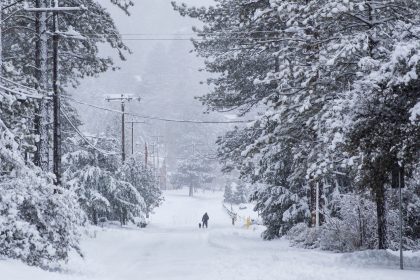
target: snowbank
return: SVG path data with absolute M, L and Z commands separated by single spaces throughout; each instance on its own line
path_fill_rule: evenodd
M 341 256 L 340 262 L 350 265 L 360 266 L 367 267 L 365 266 L 379 267 L 394 268 L 399 268 L 399 252 L 396 252 L 388 250 L 366 250 L 352 253 L 348 253 Z M 407 269 L 420 270 L 420 253 L 414 253 L 408 252 L 404 258 L 404 267 Z M 419 278 L 420 280 L 420 273 Z

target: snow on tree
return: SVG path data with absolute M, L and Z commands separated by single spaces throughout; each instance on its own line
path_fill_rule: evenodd
M 144 215 L 146 211 L 146 204 L 144 199 L 136 187 L 126 180 L 121 170 L 124 170 L 120 163 L 120 157 L 116 154 L 106 154 L 106 149 L 111 149 L 116 150 L 116 140 L 112 138 L 103 137 L 99 137 L 93 141 L 94 146 L 87 145 L 85 139 L 73 139 L 75 145 L 83 148 L 67 153 L 64 157 L 64 161 L 66 168 L 64 176 L 67 187 L 73 190 L 77 193 L 80 204 L 87 214 L 90 221 L 94 224 L 103 219 L 120 221 L 121 225 L 125 225 L 129 221 L 139 225 L 144 222 Z
M 140 194 L 144 200 L 145 204 L 146 217 L 149 217 L 149 214 L 152 213 L 153 209 L 159 206 L 163 200 L 162 196 L 162 192 L 159 188 L 158 182 L 155 179 L 153 172 L 153 170 L 145 166 L 144 160 L 142 156 L 138 155 L 134 155 L 129 158 L 126 161 L 120 169 L 119 168 L 120 177 L 124 180 L 132 184 Z
M 52 268 L 68 260 L 70 251 L 75 250 L 80 254 L 79 241 L 80 237 L 79 226 L 83 225 L 85 217 L 79 206 L 75 193 L 70 190 L 53 185 L 53 176 L 40 170 L 31 163 L 25 161 L 20 146 L 14 139 L 18 139 L 2 120 L 3 114 L 0 119 L 0 226 L 0 254 L 12 258 L 20 259 L 28 264 L 40 266 L 46 268 Z M 0 103 L 12 106 L 16 99 L 5 92 L 0 90 Z
M 233 203 L 233 193 L 232 186 L 231 184 L 227 184 L 226 186 L 225 184 L 224 193 L 224 202 L 229 203 Z
M 64 93 L 66 87 L 72 86 L 76 87 L 82 78 L 99 74 L 109 70 L 115 70 L 113 59 L 99 55 L 99 44 L 106 44 L 118 52 L 120 58 L 124 59 L 130 51 L 124 44 L 109 13 L 96 1 L 89 1 L 74 0 L 65 2 L 67 6 L 83 6 L 88 8 L 81 13 L 59 13 L 59 28 L 60 34 L 59 55 L 60 65 L 59 78 L 60 92 Z M 51 82 L 52 70 L 50 58 L 52 54 L 51 40 L 52 21 L 47 13 L 32 13 L 25 11 L 23 2 L 28 3 L 30 7 L 48 7 L 51 2 L 44 0 L 34 0 L 30 1 L 17 1 L 14 5 L 3 11 L 6 20 L 3 24 L 3 55 L 3 75 L 20 83 L 40 90 L 45 96 L 47 91 L 51 91 Z M 50 121 L 50 100 L 41 98 L 38 102 L 22 104 L 20 109 L 15 109 L 24 112 L 28 119 L 25 125 L 29 131 L 25 133 L 23 141 L 27 148 L 28 156 L 33 157 L 33 161 L 44 170 L 48 170 L 49 136 L 47 126 Z M 127 8 L 132 5 L 131 1 L 115 1 L 113 3 L 128 12 Z
M 235 204 L 247 203 L 249 199 L 249 192 L 245 185 L 243 183 L 239 184 L 232 182 L 232 183 L 225 186 L 224 198 L 224 202 Z
M 238 1 L 218 0 L 212 8 L 197 8 L 173 4 L 181 15 L 199 19 L 205 25 L 200 29 L 195 29 L 200 35 L 200 40 L 194 41 L 195 51 L 206 60 L 206 71 L 217 74 L 207 82 L 213 86 L 211 92 L 200 98 L 210 111 L 236 111 L 242 116 L 253 110 L 259 113 L 254 122 L 245 127 L 238 127 L 219 139 L 219 157 L 226 166 L 225 171 L 238 169 L 242 179 L 259 185 L 252 196 L 267 228 L 264 238 L 272 238 L 284 234 L 295 225 L 302 222 L 314 226 L 315 201 L 320 201 L 322 221 L 334 196 L 334 189 L 343 194 L 355 191 L 359 196 L 367 188 L 370 192 L 369 199 L 376 203 L 377 243 L 378 248 L 386 248 L 389 243 L 386 236 L 386 189 L 389 184 L 390 172 L 397 162 L 403 163 L 409 174 L 419 159 L 419 125 L 412 121 L 414 108 L 418 102 L 418 55 L 419 5 L 417 1 L 373 1 L 369 0 L 329 1 Z
M 196 189 L 200 188 L 204 188 L 206 184 L 210 184 L 214 179 L 213 168 L 211 160 L 199 155 L 192 155 L 187 158 L 179 160 L 177 164 L 177 169 L 175 173 L 173 173 L 170 179 L 172 184 L 178 188 L 187 187 L 189 188 L 189 196 L 193 196 Z

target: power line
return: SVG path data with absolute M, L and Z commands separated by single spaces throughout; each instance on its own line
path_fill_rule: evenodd
M 102 154 L 107 155 L 117 155 L 121 153 L 115 152 L 108 152 L 98 148 L 92 143 L 88 140 L 86 136 L 81 133 L 77 126 L 73 124 L 66 112 L 61 108 L 60 107 L 60 111 L 63 115 L 67 121 L 78 135 L 92 148 Z
M 104 33 L 106 32 L 100 33 L 82 33 L 83 36 L 83 34 L 90 35 L 111 35 L 132 36 L 202 36 L 209 35 L 207 36 L 214 35 L 218 36 L 220 35 L 243 34 L 249 35 L 252 34 L 276 34 L 285 33 L 284 31 L 274 30 L 262 30 L 260 31 L 225 31 L 203 32 L 181 33 L 109 33 Z
M 2 90 L 18 96 L 31 98 L 36 99 L 50 99 L 50 98 L 40 94 L 41 93 L 48 93 L 45 91 L 43 91 L 28 87 L 5 78 L 1 76 L 0 77 L 0 90 Z
M 198 41 L 204 41 L 217 39 L 224 40 L 234 41 L 243 40 L 267 40 L 274 41 L 289 40 L 293 41 L 300 40 L 295 38 L 271 37 L 255 37 L 249 36 L 253 34 L 258 35 L 258 34 L 263 35 L 271 34 L 280 35 L 281 31 L 258 31 L 253 32 L 246 32 L 214 33 L 208 33 L 174 34 L 133 33 L 118 34 L 116 33 L 79 33 L 80 36 L 93 39 L 97 38 L 101 36 L 111 35 L 115 36 L 120 37 L 119 39 L 123 41 L 189 41 L 193 40 Z M 228 35 L 241 35 L 243 34 L 248 36 L 234 37 Z M 2 33 L 15 33 L 10 31 L 6 31 Z M 133 38 L 133 36 L 137 36 L 140 38 Z M 78 41 L 82 38 L 77 37 Z M 128 38 L 124 38 L 124 36 L 128 36 Z M 151 37 L 147 38 L 147 36 L 155 36 Z M 166 37 L 158 37 L 160 36 L 168 36 Z M 187 38 L 184 36 L 191 36 Z
M 154 120 L 167 122 L 182 123 L 208 124 L 233 124 L 248 123 L 253 122 L 250 120 L 227 121 L 204 121 L 192 120 L 172 119 L 152 116 L 142 115 L 126 112 L 124 114 L 144 119 Z M 65 98 L 73 102 L 84 105 L 92 107 L 98 109 L 115 113 L 122 114 L 124 113 L 123 112 L 118 110 L 111 109 L 95 105 L 80 101 L 77 100 L 70 97 L 64 96 L 62 97 Z

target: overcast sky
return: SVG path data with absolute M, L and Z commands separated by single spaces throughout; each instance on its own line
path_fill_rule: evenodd
M 108 103 L 104 99 L 107 94 L 133 93 L 142 97 L 141 102 L 132 102 L 127 105 L 127 111 L 161 117 L 202 120 L 228 119 L 223 115 L 217 114 L 203 115 L 204 107 L 193 97 L 209 92 L 207 85 L 200 85 L 200 81 L 206 80 L 207 74 L 198 71 L 203 65 L 202 60 L 190 52 L 193 48 L 191 41 L 178 41 L 126 40 L 125 42 L 133 52 L 125 62 L 118 61 L 117 55 L 105 47 L 102 53 L 113 55 L 121 69 L 115 72 L 111 71 L 101 75 L 97 78 L 90 78 L 83 81 L 80 87 L 72 91 L 73 96 L 77 99 L 115 109 L 121 108 L 119 103 Z M 116 7 L 111 5 L 109 0 L 102 0 L 112 15 L 118 28 L 125 39 L 163 38 L 169 39 L 177 36 L 173 34 L 192 34 L 192 27 L 201 24 L 189 18 L 182 17 L 173 10 L 170 0 L 136 0 L 135 6 L 130 9 L 131 17 L 127 15 Z M 168 153 L 175 157 L 179 156 L 182 152 L 179 142 L 191 144 L 193 140 L 203 143 L 202 152 L 212 149 L 209 145 L 214 145 L 217 135 L 221 135 L 229 126 L 215 125 L 203 126 L 155 122 L 151 122 L 146 126 L 139 127 L 135 135 L 136 139 L 151 137 L 151 135 L 165 135 Z M 85 124 L 83 131 L 90 133 L 99 133 L 105 131 L 107 125 L 114 121 L 118 122 L 114 113 L 108 113 L 81 105 L 77 105 L 78 110 Z M 211 4 L 212 0 L 188 0 L 183 2 L 200 6 Z M 178 79 L 179 75 L 186 75 L 186 79 Z
M 111 4 L 109 0 L 102 0 L 112 16 L 126 43 L 134 53 L 127 56 L 127 61 L 120 62 L 116 53 L 104 47 L 103 54 L 114 56 L 116 64 L 122 69 L 115 72 L 110 71 L 93 79 L 85 79 L 80 87 L 72 93 L 78 98 L 95 103 L 103 101 L 103 96 L 108 94 L 135 93 L 139 86 L 143 81 L 142 77 L 148 70 L 153 62 L 160 65 L 152 65 L 158 67 L 165 67 L 165 63 L 171 63 L 171 57 L 176 56 L 175 51 L 189 56 L 190 60 L 179 66 L 179 72 L 193 67 L 197 74 L 197 78 L 185 81 L 187 87 L 195 87 L 203 78 L 203 74 L 198 74 L 198 69 L 203 66 L 202 61 L 193 53 L 189 54 L 193 47 L 191 41 L 169 41 L 137 40 L 135 39 L 168 39 L 176 37 L 172 34 L 192 34 L 192 27 L 201 24 L 189 18 L 182 17 L 172 9 L 171 0 L 135 0 L 135 6 L 130 9 L 131 16 L 129 16 Z M 187 0 L 183 2 L 201 6 L 210 4 L 213 0 Z M 156 49 L 165 49 L 168 56 L 167 61 L 162 61 L 159 56 Z M 86 120 L 90 118 L 90 110 L 81 110 L 82 117 Z M 173 110 L 186 110 L 182 106 L 178 106 Z M 148 107 L 147 110 L 158 110 L 161 108 L 152 108 Z M 207 92 L 206 88 L 202 88 L 202 93 Z M 162 93 L 156 92 L 155 98 Z M 195 106 L 201 106 L 197 101 Z M 147 95 L 143 101 L 147 102 Z M 179 94 L 187 94 L 183 92 Z

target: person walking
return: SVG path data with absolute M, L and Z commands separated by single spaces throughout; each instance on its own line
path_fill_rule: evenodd
M 204 227 L 207 228 L 208 228 L 208 223 L 209 217 L 207 213 L 207 212 L 203 215 L 202 220 L 203 224 L 202 225 L 203 229 Z

